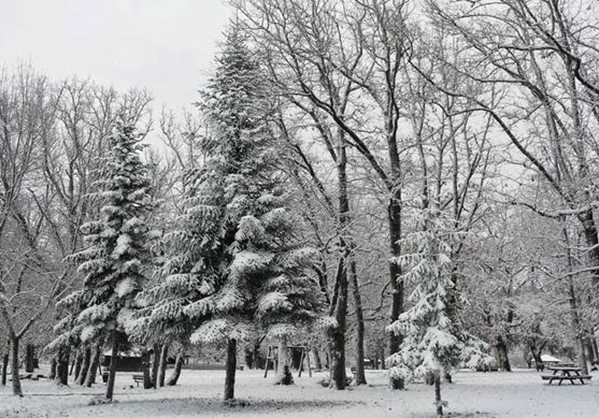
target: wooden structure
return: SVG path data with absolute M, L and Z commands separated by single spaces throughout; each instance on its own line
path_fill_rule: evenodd
M 308 369 L 309 377 L 312 377 L 311 365 L 309 356 L 308 354 L 309 350 L 307 346 L 296 346 L 290 345 L 286 347 L 288 351 L 294 349 L 301 350 L 301 355 L 299 365 L 298 377 L 301 377 L 302 372 L 304 363 L 306 359 Z M 264 378 L 266 378 L 268 373 L 269 367 L 269 361 L 276 373 L 278 370 L 278 351 L 279 347 L 274 345 L 269 345 L 266 359 L 265 368 Z M 289 358 L 289 352 L 288 355 Z
M 581 368 L 573 366 L 552 366 L 547 369 L 553 371 L 553 375 L 541 375 L 542 380 L 548 380 L 550 385 L 554 381 L 558 381 L 560 386 L 564 380 L 569 380 L 571 384 L 575 385 L 575 381 L 580 380 L 580 383 L 584 385 L 584 380 L 589 380 L 593 377 L 589 375 L 581 375 Z

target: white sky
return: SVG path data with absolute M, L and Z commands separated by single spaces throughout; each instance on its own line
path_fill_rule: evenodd
M 31 63 L 36 70 L 55 79 L 62 79 L 75 75 L 82 78 L 91 78 L 99 83 L 112 85 L 121 91 L 133 87 L 145 88 L 154 96 L 156 106 L 166 105 L 176 111 L 198 99 L 197 90 L 213 66 L 213 58 L 229 15 L 229 9 L 219 0 L 0 0 L 0 66 L 11 67 L 20 62 Z

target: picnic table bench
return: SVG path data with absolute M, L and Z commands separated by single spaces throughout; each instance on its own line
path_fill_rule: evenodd
M 571 384 L 575 384 L 578 379 L 583 386 L 585 380 L 589 380 L 593 377 L 589 375 L 581 375 L 581 368 L 573 366 L 552 366 L 547 369 L 553 371 L 553 375 L 541 375 L 542 380 L 548 380 L 548 384 L 550 384 L 554 381 L 558 381 L 558 385 L 561 385 L 564 380 L 569 380 Z
M 137 385 L 138 388 L 141 381 L 142 384 L 144 381 L 144 375 L 142 374 L 133 374 L 132 377 L 134 381 Z

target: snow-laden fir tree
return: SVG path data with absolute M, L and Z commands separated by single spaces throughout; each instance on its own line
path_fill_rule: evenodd
M 465 239 L 464 234 L 455 229 L 455 224 L 445 217 L 435 204 L 414 210 L 411 219 L 412 232 L 400 241 L 405 253 L 395 261 L 400 263 L 405 272 L 402 279 L 414 288 L 409 296 L 410 308 L 400 315 L 397 321 L 388 326 L 389 331 L 401 334 L 404 338 L 399 351 L 389 357 L 391 366 L 389 372 L 392 377 L 410 380 L 419 377 L 433 380 L 435 388 L 435 403 L 438 416 L 443 414 L 443 402 L 441 398 L 441 376 L 452 373 L 459 367 L 475 367 L 488 360 L 484 343 L 462 329 L 457 313 L 457 296 L 452 276 L 455 266 L 451 258 L 457 245 Z
M 67 312 L 66 317 L 54 328 L 60 335 L 49 345 L 50 349 L 67 345 L 103 341 L 112 345 L 111 361 L 105 399 L 111 400 L 113 395 L 116 360 L 118 354 L 119 336 L 124 330 L 129 319 L 134 298 L 142 288 L 144 282 L 143 265 L 149 261 L 149 235 L 146 220 L 153 206 L 149 188 L 150 182 L 147 176 L 147 169 L 141 160 L 140 155 L 142 149 L 141 138 L 134 125 L 122 115 L 117 119 L 112 133 L 107 139 L 109 150 L 102 162 L 96 196 L 100 205 L 100 219 L 84 224 L 80 230 L 89 246 L 71 257 L 78 265 L 78 273 L 84 276 L 83 287 L 64 298 L 58 303 L 58 308 Z
M 234 399 L 237 344 L 251 337 L 257 329 L 265 330 L 271 338 L 287 336 L 312 323 L 321 307 L 320 290 L 308 272 L 313 259 L 317 257 L 315 251 L 302 245 L 300 223 L 287 207 L 288 200 L 281 187 L 282 181 L 273 165 L 281 158 L 281 150 L 271 130 L 269 115 L 272 104 L 258 65 L 237 29 L 233 27 L 227 35 L 215 74 L 204 91 L 199 106 L 209 128 L 210 135 L 202 140 L 201 147 L 206 160 L 201 168 L 187 175 L 183 214 L 178 219 L 174 230 L 167 235 L 164 244 L 166 259 L 159 272 L 162 279 L 157 287 L 144 293 L 142 298 L 147 307 L 147 314 L 139 323 L 151 324 L 158 323 L 160 332 L 179 338 L 190 334 L 191 343 L 225 343 L 227 347 L 227 361 L 224 399 Z

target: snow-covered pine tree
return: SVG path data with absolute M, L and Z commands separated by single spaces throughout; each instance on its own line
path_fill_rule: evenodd
M 410 380 L 416 377 L 433 378 L 435 387 L 435 402 L 437 415 L 442 416 L 445 403 L 441 398 L 441 376 L 453 372 L 458 366 L 475 367 L 490 359 L 485 353 L 487 345 L 465 331 L 460 325 L 455 307 L 450 305 L 450 294 L 455 291 L 452 276 L 454 264 L 450 257 L 456 245 L 464 240 L 464 234 L 455 230 L 454 223 L 444 217 L 436 205 L 432 204 L 420 209 L 414 210 L 411 219 L 412 232 L 407 234 L 401 243 L 405 253 L 396 260 L 405 269 L 403 279 L 414 287 L 409 298 L 412 307 L 399 316 L 398 320 L 387 327 L 389 331 L 402 334 L 404 338 L 399 351 L 388 358 L 391 364 L 389 372 L 392 377 Z
M 166 259 L 159 272 L 161 280 L 158 286 L 140 295 L 147 307 L 146 314 L 137 324 L 146 325 L 158 324 L 158 332 L 180 338 L 191 335 L 192 343 L 210 343 L 225 342 L 227 346 L 227 364 L 224 397 L 226 401 L 234 398 L 237 344 L 252 335 L 257 327 L 265 327 L 270 336 L 288 335 L 313 321 L 320 307 L 320 291 L 314 280 L 307 274 L 308 267 L 316 255 L 314 251 L 301 245 L 299 223 L 286 207 L 287 201 L 274 168 L 274 161 L 281 156 L 268 122 L 271 103 L 257 64 L 238 30 L 232 27 L 227 36 L 215 74 L 202 96 L 200 108 L 210 129 L 210 136 L 202 140 L 201 147 L 206 160 L 203 166 L 187 175 L 183 214 L 177 220 L 175 229 L 166 236 L 163 244 Z
M 282 156 L 283 150 L 269 121 L 274 104 L 257 61 L 251 54 L 238 28 L 233 27 L 229 32 L 215 73 L 203 95 L 201 109 L 213 134 L 204 145 L 208 159 L 204 183 L 222 188 L 223 213 L 220 240 L 227 264 L 222 266 L 219 275 L 221 280 L 214 295 L 187 306 L 186 311 L 193 317 L 205 317 L 205 322 L 192 334 L 191 341 L 197 343 L 212 343 L 226 340 L 228 347 L 227 374 L 225 388 L 225 400 L 234 398 L 235 351 L 238 340 L 248 340 L 256 326 L 266 329 L 267 337 L 284 339 L 314 322 L 322 305 L 319 288 L 308 272 L 313 261 L 319 257 L 316 251 L 303 245 L 301 238 L 300 221 L 288 208 L 289 201 L 282 189 L 283 180 L 274 165 Z
M 112 401 L 119 344 L 119 335 L 127 325 L 133 300 L 144 284 L 142 265 L 149 260 L 149 234 L 145 219 L 153 208 L 146 167 L 140 159 L 141 139 L 134 125 L 122 114 L 117 120 L 112 134 L 107 138 L 109 150 L 101 165 L 100 178 L 96 195 L 101 205 L 99 220 L 83 224 L 81 232 L 90 246 L 70 257 L 79 264 L 77 272 L 85 276 L 82 288 L 63 298 L 58 304 L 58 308 L 65 310 L 68 314 L 54 329 L 61 334 L 48 346 L 49 350 L 73 343 L 88 343 L 100 341 L 111 343 L 112 350 L 108 382 L 105 398 Z

